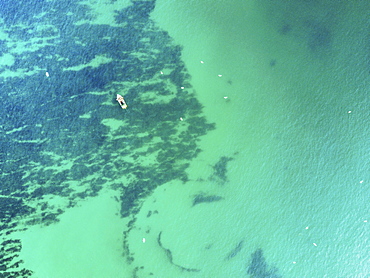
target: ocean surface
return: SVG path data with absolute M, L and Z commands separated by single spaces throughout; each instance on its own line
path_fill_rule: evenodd
M 215 278 L 235 277 L 256 278 L 370 278 L 370 124 L 370 70 L 369 1 L 240 0 L 206 1 L 155 0 L 147 1 L 5 1 L 0 4 L 0 98 L 3 107 L 0 111 L 0 277 L 71 278 L 180 278 L 184 277 Z M 128 106 L 123 110 L 115 99 L 121 93 Z

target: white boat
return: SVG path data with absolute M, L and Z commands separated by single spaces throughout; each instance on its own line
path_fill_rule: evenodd
M 122 95 L 118 94 L 117 95 L 117 99 L 116 99 L 120 105 L 122 109 L 126 109 L 128 107 Z

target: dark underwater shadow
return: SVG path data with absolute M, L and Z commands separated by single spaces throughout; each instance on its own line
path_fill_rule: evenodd
M 251 275 L 250 277 L 253 278 L 282 278 L 282 276 L 278 273 L 278 269 L 276 267 L 270 266 L 268 265 L 264 256 L 263 257 L 263 253 L 262 249 L 257 249 L 251 256 L 251 260 L 249 265 L 247 269 L 247 273 Z
M 21 247 L 19 242 L 11 237 L 13 232 L 24 227 L 18 227 L 20 219 L 27 219 L 26 225 L 50 225 L 59 221 L 58 216 L 83 199 L 96 196 L 104 188 L 111 188 L 118 191 L 122 217 L 133 217 L 129 225 L 134 225 L 135 217 L 145 197 L 151 194 L 155 188 L 173 179 L 188 181 L 186 169 L 200 151 L 197 144 L 200 137 L 216 127 L 208 122 L 202 113 L 202 106 L 197 100 L 190 84 L 190 77 L 181 58 L 181 47 L 175 44 L 168 33 L 158 28 L 150 19 L 150 14 L 155 6 L 155 1 L 132 1 L 130 5 L 114 12 L 115 25 L 93 23 L 96 16 L 89 6 L 73 1 L 4 1 L 0 4 L 1 26 L 8 38 L 0 42 L 1 52 L 12 54 L 15 63 L 0 67 L 1 72 L 18 74 L 0 77 L 0 99 L 5 109 L 0 109 L 0 165 L 2 170 L 0 194 L 1 234 L 4 238 L 3 248 L 9 251 L 7 256 L 0 256 L 0 268 L 5 277 L 29 277 L 33 271 L 19 268 L 22 262 L 16 258 Z M 124 94 L 129 108 L 123 111 L 115 100 L 117 93 Z M 113 131 L 102 122 L 108 119 L 113 119 L 123 125 Z M 64 199 L 67 205 L 50 205 L 47 200 L 53 196 Z M 151 90 L 160 101 L 144 100 L 143 94 Z M 141 161 L 150 155 L 153 159 L 144 166 Z M 105 62 L 95 63 L 97 57 L 104 58 Z M 72 186 L 73 181 L 79 184 L 78 190 Z M 18 46 L 22 46 L 21 51 L 14 51 Z M 69 162 L 70 168 L 64 167 Z

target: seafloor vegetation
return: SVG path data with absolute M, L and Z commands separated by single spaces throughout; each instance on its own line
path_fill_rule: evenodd
M 200 151 L 196 144 L 199 137 L 215 127 L 202 116 L 202 107 L 194 96 L 185 67 L 181 59 L 181 48 L 174 44 L 166 32 L 158 29 L 148 17 L 156 1 L 132 1 L 132 5 L 115 12 L 114 22 L 109 25 L 95 23 L 95 15 L 92 9 L 75 1 L 33 1 L 31 5 L 15 1 L 5 1 L 2 5 L 2 29 L 6 36 L 0 43 L 1 55 L 10 59 L 0 67 L 0 98 L 2 103 L 1 118 L 0 162 L 2 171 L 0 193 L 1 235 L 3 239 L 0 267 L 4 277 L 27 277 L 32 271 L 21 268 L 22 261 L 17 260 L 20 242 L 11 238 L 12 232 L 18 229 L 19 223 L 48 225 L 58 220 L 58 216 L 68 207 L 72 207 L 81 199 L 91 196 L 96 196 L 103 186 L 109 186 L 120 192 L 121 214 L 124 218 L 138 211 L 142 199 L 149 194 L 158 186 L 173 179 L 187 180 L 186 169 L 191 161 Z M 115 101 L 116 93 L 123 94 L 130 108 L 122 110 Z M 52 195 L 65 199 L 64 206 L 52 202 Z M 112 129 L 108 121 L 113 119 L 118 125 Z
M 81 199 L 96 196 L 103 187 L 110 187 L 119 192 L 122 217 L 132 217 L 125 235 L 130 231 L 143 199 L 157 187 L 173 179 L 188 182 L 186 171 L 190 161 L 201 151 L 197 144 L 199 137 L 216 127 L 208 122 L 202 113 L 202 106 L 197 100 L 190 84 L 189 76 L 181 59 L 181 47 L 175 44 L 166 32 L 158 28 L 148 16 L 154 8 L 155 1 L 132 1 L 131 5 L 116 11 L 113 22 L 104 24 L 97 21 L 97 16 L 90 6 L 74 1 L 33 1 L 28 5 L 23 1 L 3 0 L 1 6 L 1 28 L 3 34 L 0 44 L 2 61 L 0 65 L 0 98 L 2 105 L 0 112 L 0 159 L 1 173 L 0 202 L 1 236 L 0 265 L 1 277 L 31 277 L 32 270 L 25 269 L 19 256 L 21 242 L 12 236 L 13 232 L 33 224 L 49 225 L 58 221 L 58 217 L 66 208 L 75 206 Z M 222 183 L 227 182 L 226 165 L 232 158 L 222 157 L 215 165 L 213 178 Z M 221 196 L 199 194 L 194 197 L 193 205 L 222 200 Z M 124 95 L 129 108 L 123 111 L 115 101 L 116 93 Z M 123 244 L 128 261 L 133 261 L 126 238 Z M 242 250 L 242 241 L 226 258 L 230 259 Z M 262 255 L 258 253 L 253 260 L 251 269 L 257 268 Z M 159 235 L 158 242 L 172 263 L 171 251 L 163 247 Z M 54 195 L 64 202 L 54 202 Z M 200 271 L 197 269 L 188 269 L 178 266 L 189 271 Z M 258 272 L 250 270 L 253 275 Z

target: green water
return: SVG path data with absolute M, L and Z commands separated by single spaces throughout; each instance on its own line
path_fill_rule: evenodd
M 172 232 L 172 241 L 177 242 L 175 234 L 190 233 L 195 237 L 182 235 L 189 249 L 188 258 L 193 264 L 205 266 L 207 275 L 198 277 L 244 277 L 247 255 L 259 247 L 263 249 L 267 262 L 276 266 L 283 277 L 367 277 L 369 267 L 368 246 L 369 191 L 368 187 L 369 173 L 369 78 L 367 20 L 369 5 L 364 2 L 349 4 L 328 2 L 280 1 L 221 1 L 184 2 L 180 1 L 158 1 L 152 18 L 183 47 L 183 57 L 192 77 L 192 83 L 205 109 L 208 120 L 216 123 L 216 129 L 201 140 L 204 151 L 189 170 L 193 178 L 207 177 L 207 166 L 221 154 L 235 157 L 229 164 L 229 182 L 220 188 L 208 182 L 192 189 L 216 191 L 225 195 L 225 202 L 190 216 L 169 228 Z M 218 242 L 225 247 L 212 253 L 211 258 L 221 256 L 243 238 L 246 244 L 234 261 L 221 264 L 215 260 L 202 258 L 203 253 L 194 251 L 194 246 L 201 246 L 201 242 Z M 167 204 L 174 210 L 181 210 L 181 206 Z M 330 29 L 330 39 L 324 36 Z
M 9 116 L 2 124 L 13 151 L 4 165 L 4 203 L 24 198 L 24 205 L 35 209 L 29 214 L 21 205 L 13 220 L 18 226 L 2 238 L 8 245 L 10 236 L 20 241 L 9 252 L 20 253 L 21 267 L 10 264 L 9 271 L 28 269 L 38 278 L 189 277 L 214 278 L 237 277 L 269 278 L 324 277 L 369 277 L 369 145 L 369 4 L 363 0 L 344 3 L 329 1 L 257 1 L 247 0 L 201 1 L 157 0 L 149 21 L 146 14 L 155 2 L 135 3 L 135 9 L 128 10 L 133 3 L 126 1 L 92 2 L 83 7 L 75 3 L 59 7 L 64 13 L 54 14 L 52 6 L 42 24 L 58 20 L 54 28 L 38 34 L 37 28 L 28 32 L 28 22 L 38 25 L 39 9 L 28 13 L 19 32 L 14 26 L 18 17 L 7 16 L 7 28 L 0 37 L 10 41 L 11 35 L 18 48 L 4 47 L 2 78 L 19 77 L 3 88 Z M 56 58 L 46 66 L 36 59 L 33 70 L 27 68 L 29 57 L 37 56 L 27 43 L 27 32 L 35 34 L 33 40 L 46 42 L 54 31 L 56 39 L 48 42 L 56 48 L 42 49 L 48 44 L 32 45 L 46 51 L 56 51 Z M 33 96 L 30 107 L 19 108 L 18 98 L 29 92 L 46 96 L 47 105 Z M 115 101 L 115 93 L 124 94 L 129 106 L 124 112 Z M 182 67 L 176 44 L 182 46 L 181 57 L 191 77 L 189 84 L 184 71 L 171 72 Z M 197 103 L 185 110 L 180 104 L 191 105 L 192 91 L 203 107 L 205 121 Z M 5 68 L 15 63 L 17 48 L 21 55 L 15 68 Z M 251 255 L 262 254 L 257 250 L 264 252 L 254 264 Z M 73 17 L 65 32 L 64 21 Z M 40 142 L 40 148 L 23 144 Z M 168 32 L 174 43 L 163 33 L 157 27 Z M 181 89 L 177 88 L 179 79 L 185 83 Z M 62 44 L 72 42 L 65 52 Z M 33 89 L 50 81 L 39 91 Z M 64 112 L 55 114 L 55 106 Z M 15 5 L 10 14 L 22 6 Z M 82 10 L 72 13 L 70 7 Z

